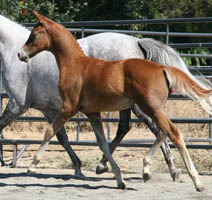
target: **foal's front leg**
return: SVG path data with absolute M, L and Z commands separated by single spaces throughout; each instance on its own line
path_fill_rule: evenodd
M 48 123 L 47 127 L 48 125 L 46 132 L 44 136 L 44 138 L 38 150 L 35 155 L 34 154 L 33 160 L 31 164 L 28 168 L 28 172 L 29 174 L 36 173 L 37 167 L 37 166 L 39 163 L 48 145 L 51 138 L 55 135 L 53 131 L 51 126 Z
M 110 162 L 112 170 L 117 180 L 118 188 L 123 189 L 126 187 L 121 175 L 120 170 L 120 169 L 113 158 L 110 152 L 109 147 L 106 140 L 104 133 L 102 124 L 101 120 L 100 113 L 91 113 L 87 114 L 87 116 L 89 119 L 92 126 L 94 130 L 97 141 L 98 144 L 100 148 L 105 155 L 109 162 Z
M 68 154 L 71 159 L 73 166 L 75 170 L 75 176 L 79 177 L 80 178 L 84 178 L 84 176 L 81 172 L 81 162 L 77 155 L 69 144 L 68 141 L 68 137 L 65 129 L 64 127 L 60 129 L 60 130 L 56 135 L 57 138 L 59 142 L 64 148 Z M 43 113 L 47 119 L 49 123 L 52 123 L 58 111 L 47 111 Z
M 63 107 L 57 115 L 54 121 L 53 120 L 53 125 L 48 125 L 47 128 L 43 141 L 34 157 L 32 162 L 29 168 L 28 169 L 28 173 L 34 173 L 36 170 L 36 168 L 41 159 L 42 158 L 47 147 L 51 138 L 56 135 L 59 131 L 64 125 L 72 116 L 76 114 L 76 113 L 75 109 L 74 111 L 70 109 L 72 107 Z

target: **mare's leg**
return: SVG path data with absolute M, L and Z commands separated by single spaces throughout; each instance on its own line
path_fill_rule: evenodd
M 174 125 L 168 118 L 165 113 L 161 110 L 156 110 L 158 111 L 155 111 L 152 117 L 156 120 L 155 121 L 160 128 L 161 132 L 158 136 L 153 146 L 148 153 L 144 158 L 144 163 L 143 176 L 145 181 L 149 179 L 151 175 L 149 171 L 149 167 L 150 167 L 153 156 L 161 144 L 166 138 L 168 135 L 171 140 L 177 147 L 180 153 L 188 171 L 189 175 L 194 183 L 195 187 L 197 191 L 202 191 L 203 187 L 199 179 L 198 174 L 198 173 L 195 168 L 189 155 L 184 142 L 181 134 L 177 128 Z
M 179 178 L 179 176 L 182 171 L 181 169 L 177 169 L 176 166 L 175 159 L 168 144 L 167 140 L 164 140 L 160 147 L 164 156 L 166 162 L 169 168 L 171 177 L 172 177 L 173 181 L 174 181 Z M 144 122 L 156 137 L 160 134 L 160 130 L 156 124 L 152 119 L 142 112 L 140 108 L 136 105 L 138 104 L 134 104 L 132 108 L 133 113 L 140 119 L 144 121 Z
M 29 107 L 26 107 L 18 105 L 18 104 L 14 98 L 10 98 L 8 102 L 4 111 L 0 117 L 0 140 L 4 138 L 3 137 L 2 130 L 13 121 L 19 116 L 25 112 L 28 108 Z M 0 161 L 2 166 L 6 165 L 3 159 L 3 146 L 4 145 L 0 144 Z
M 84 178 L 84 176 L 81 172 L 81 162 L 79 158 L 74 151 L 70 145 L 69 146 L 68 140 L 68 136 L 67 136 L 65 128 L 63 128 L 65 127 L 61 128 L 59 132 L 56 135 L 57 138 L 60 143 L 65 149 L 72 161 L 75 171 L 75 176 L 79 177 L 80 178 Z
M 113 153 L 116 148 L 130 129 L 129 122 L 130 121 L 131 109 L 125 109 L 127 110 L 120 111 L 120 121 L 118 125 L 118 129 L 115 138 L 114 138 L 109 146 L 109 147 L 111 154 Z M 109 170 L 108 169 L 106 162 L 107 164 L 107 159 L 105 155 L 103 153 L 103 156 L 101 160 L 98 164 L 96 169 L 96 173 L 99 174 L 103 173 Z
M 4 144 L 0 143 L 0 158 L 1 166 L 5 166 L 5 163 L 3 159 L 3 145 Z M 0 132 L 0 140 L 4 139 L 3 136 L 2 132 L 1 134 Z
M 8 125 L 13 121 L 19 116 L 25 112 L 28 108 L 29 107 L 26 107 L 18 105 L 16 101 L 14 100 L 16 99 L 9 99 L 9 100 L 3 113 L 1 117 L 0 115 L 0 132 Z
M 125 189 L 125 184 L 121 176 L 120 169 L 112 157 L 111 153 L 110 152 L 109 147 L 106 140 L 104 133 L 102 124 L 101 120 L 100 113 L 90 113 L 92 114 L 87 114 L 87 118 L 88 117 L 93 128 L 96 136 L 97 142 L 100 148 L 110 163 L 111 165 L 112 170 L 116 178 L 118 186 L 118 188 Z

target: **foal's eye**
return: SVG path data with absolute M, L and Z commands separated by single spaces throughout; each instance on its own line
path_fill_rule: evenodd
M 26 43 L 26 45 L 32 45 L 32 43 L 33 43 L 35 39 L 35 35 L 33 34 L 31 34 Z

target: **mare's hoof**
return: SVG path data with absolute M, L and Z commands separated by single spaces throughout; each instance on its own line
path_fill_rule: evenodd
M 75 173 L 75 177 L 78 179 L 85 179 L 85 175 L 81 173 Z
M 171 172 L 171 176 L 173 180 L 174 181 L 178 180 L 180 175 L 182 172 L 183 171 L 179 168 L 180 169 L 175 169 L 175 170 Z
M 205 190 L 204 186 L 200 185 L 202 186 L 196 186 L 196 191 L 199 192 L 203 192 L 201 191 Z
M 152 178 L 152 175 L 149 173 L 143 173 L 143 179 L 145 183 L 148 181 Z
M 1 161 L 1 166 L 3 166 L 1 167 L 6 166 L 5 162 L 3 161 Z
M 126 185 L 124 181 L 118 184 L 118 189 L 126 189 Z
M 103 165 L 104 164 L 98 164 L 96 168 L 96 174 L 101 174 L 108 171 L 108 167 Z

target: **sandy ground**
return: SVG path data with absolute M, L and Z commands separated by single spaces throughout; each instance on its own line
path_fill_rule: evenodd
M 96 165 L 100 159 L 102 154 L 98 147 L 92 147 L 72 146 L 82 161 L 82 171 L 87 179 L 80 180 L 73 176 L 74 173 L 70 159 L 61 146 L 57 145 L 49 145 L 48 150 L 45 155 L 40 164 L 36 175 L 26 175 L 27 168 L 32 161 L 33 156 L 38 148 L 38 145 L 31 145 L 18 161 L 17 168 L 1 167 L 0 182 L 0 200 L 21 200 L 30 199 L 34 200 L 45 199 L 86 199 L 90 200 L 95 199 L 111 199 L 118 199 L 122 200 L 127 199 L 141 199 L 150 200 L 155 199 L 160 200 L 207 200 L 212 199 L 212 150 L 195 150 L 197 149 L 188 150 L 197 169 L 200 174 L 208 174 L 208 176 L 200 176 L 202 182 L 205 186 L 206 190 L 201 193 L 196 192 L 190 178 L 186 174 L 182 174 L 180 180 L 173 183 L 168 171 L 168 168 L 160 151 L 156 153 L 152 165 L 153 177 L 151 181 L 147 183 L 143 182 L 141 173 L 143 156 L 147 153 L 148 148 L 132 148 L 118 147 L 113 156 L 120 168 L 127 185 L 127 190 L 118 190 L 112 173 L 107 173 L 103 175 L 96 175 L 95 172 Z M 6 139 L 42 139 L 45 131 L 46 123 L 36 122 L 38 123 L 29 122 L 31 123 L 13 123 L 4 129 L 4 135 Z M 175 101 L 168 102 L 167 112 L 170 117 L 208 117 L 208 115 L 202 110 L 198 104 L 190 101 L 183 102 Z M 184 138 L 208 138 L 209 128 L 208 124 L 175 124 L 182 131 Z M 154 138 L 144 124 L 133 124 L 132 129 L 126 137 L 126 139 L 131 139 Z M 94 135 L 89 125 L 81 122 L 80 127 L 81 131 L 79 140 L 95 140 Z M 66 127 L 70 141 L 76 139 L 76 124 L 68 123 Z M 12 151 L 13 147 L 9 145 L 4 145 L 4 158 L 8 164 L 12 159 Z M 184 173 L 186 172 L 184 165 L 176 149 L 171 149 L 176 159 L 176 166 L 182 168 Z M 116 132 L 117 124 L 111 124 L 111 138 L 113 138 Z M 40 116 L 39 112 L 31 110 L 25 115 L 36 116 Z M 22 145 L 18 145 L 18 150 L 22 149 Z M 106 125 L 104 125 L 106 132 Z
M 1 200 L 21 200 L 25 199 L 38 200 L 48 200 L 52 199 L 63 200 L 69 199 L 76 200 L 74 199 L 105 200 L 127 200 L 131 199 L 135 200 L 139 199 L 158 200 L 212 200 L 212 176 L 200 176 L 201 181 L 205 184 L 205 190 L 200 193 L 195 191 L 193 184 L 187 175 L 182 174 L 179 181 L 173 183 L 168 173 L 162 173 L 154 172 L 153 177 L 148 183 L 144 183 L 140 174 L 124 174 L 123 176 L 127 185 L 127 190 L 121 190 L 116 188 L 116 180 L 114 180 L 112 173 L 106 173 L 103 175 L 97 175 L 93 172 L 85 171 L 86 178 L 84 180 L 80 180 L 71 175 L 74 172 L 66 169 L 39 169 L 39 173 L 32 175 L 26 175 L 26 168 L 1 168 L 0 197 Z

